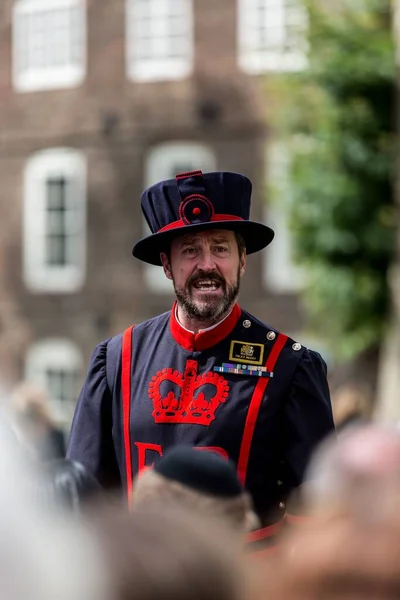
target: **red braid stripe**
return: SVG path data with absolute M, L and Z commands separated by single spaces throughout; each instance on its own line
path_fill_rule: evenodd
M 242 439 L 238 463 L 238 475 L 243 485 L 245 485 L 248 465 L 252 441 L 259 412 L 265 391 L 270 381 L 270 378 L 259 378 L 254 390 L 250 403 L 248 411 Z M 276 363 L 282 350 L 284 347 L 288 337 L 282 334 L 279 334 L 270 352 L 265 365 L 267 372 L 273 372 Z
M 123 334 L 122 347 L 122 371 L 121 375 L 123 410 L 123 430 L 125 457 L 127 490 L 128 504 L 131 505 L 132 499 L 133 480 L 130 435 L 130 419 L 131 397 L 131 372 L 132 350 L 132 337 L 134 326 L 130 326 Z

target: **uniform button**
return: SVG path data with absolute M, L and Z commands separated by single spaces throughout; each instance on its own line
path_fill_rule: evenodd
M 300 343 L 295 343 L 292 345 L 292 349 L 295 351 L 299 351 L 302 347 Z
M 249 319 L 248 321 L 247 319 L 243 321 L 243 327 L 248 328 L 252 327 L 251 326 L 251 323 Z
M 268 340 L 272 341 L 273 340 L 277 337 L 276 336 L 275 332 L 271 331 L 269 331 L 266 336 Z
M 278 480 L 277 483 L 278 486 L 280 486 L 284 483 L 280 480 Z
M 286 508 L 285 507 L 285 503 L 281 502 L 279 504 L 279 508 L 282 509 Z

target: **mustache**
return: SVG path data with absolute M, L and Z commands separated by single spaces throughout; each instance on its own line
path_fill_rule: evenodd
M 206 279 L 211 279 L 221 284 L 221 286 L 225 286 L 225 281 L 222 277 L 218 272 L 206 272 L 199 270 L 194 274 L 190 277 L 187 283 L 187 287 L 189 288 L 196 284 L 199 281 Z

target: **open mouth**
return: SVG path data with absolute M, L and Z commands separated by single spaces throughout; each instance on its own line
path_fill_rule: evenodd
M 198 280 L 193 284 L 193 288 L 199 291 L 206 292 L 211 292 L 219 290 L 221 288 L 221 284 L 219 281 L 212 279 L 200 279 L 202 280 Z

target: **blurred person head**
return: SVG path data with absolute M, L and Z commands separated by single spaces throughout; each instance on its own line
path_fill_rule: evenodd
M 12 409 L 18 423 L 22 425 L 26 424 L 29 425 L 35 423 L 51 426 L 54 424 L 53 418 L 51 412 L 48 394 L 44 388 L 34 384 L 23 382 L 14 388 L 12 395 Z
M 263 567 L 264 586 L 260 587 L 260 594 L 274 600 L 393 600 L 400 597 L 400 434 L 395 428 L 378 425 L 365 425 L 348 429 L 340 439 L 329 439 L 322 443 L 313 456 L 306 475 L 306 483 L 303 489 L 303 499 L 308 516 L 300 526 L 287 530 L 280 543 L 275 554 Z
M 322 512 L 330 510 L 353 513 L 371 521 L 396 510 L 400 507 L 400 433 L 395 427 L 373 424 L 350 428 L 338 440 L 331 438 L 322 443 L 313 456 L 306 475 L 306 483 L 303 489 L 304 501 L 311 512 Z
M 16 431 L 20 441 L 32 455 L 38 458 L 45 459 L 51 459 L 64 456 L 65 450 L 65 445 L 64 434 L 59 428 L 52 414 L 49 397 L 45 389 L 30 383 L 22 383 L 15 388 L 12 395 L 11 409 Z
M 398 513 L 372 524 L 355 518 L 352 514 L 332 514 L 316 515 L 300 528 L 294 529 L 282 540 L 275 553 L 268 560 L 260 564 L 261 569 L 258 575 L 258 593 L 254 596 L 271 600 L 394 600 L 400 598 L 400 521 Z
M 203 451 L 187 446 L 179 446 L 172 449 L 156 462 L 152 469 L 148 469 L 138 475 L 133 486 L 133 508 L 149 505 L 156 505 L 160 510 L 165 503 L 180 507 L 193 510 L 196 514 L 222 521 L 234 530 L 243 533 L 254 529 L 258 524 L 258 520 L 252 508 L 252 503 L 249 495 L 242 486 L 238 478 L 235 466 L 232 462 L 210 451 Z
M 252 185 L 248 177 L 235 173 L 205 173 L 195 172 L 178 174 L 175 178 L 155 184 L 143 192 L 141 200 L 142 210 L 153 234 L 136 243 L 132 254 L 137 258 L 151 264 L 163 267 L 166 277 L 173 282 L 179 315 L 186 323 L 198 327 L 207 327 L 217 322 L 230 312 L 238 296 L 241 278 L 245 272 L 246 255 L 259 251 L 268 245 L 274 237 L 274 231 L 267 226 L 249 220 Z
M 153 506 L 143 506 L 130 513 L 113 510 L 100 511 L 91 521 L 100 542 L 114 591 L 109 600 L 204 600 L 238 600 L 242 597 L 241 550 L 236 538 L 231 538 L 226 529 L 220 527 L 201 516 L 165 505 L 162 511 Z

